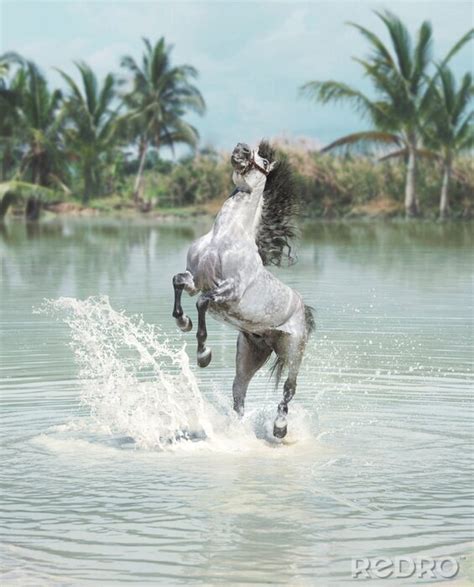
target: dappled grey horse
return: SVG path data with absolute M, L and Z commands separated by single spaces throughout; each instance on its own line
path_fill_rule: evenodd
M 239 332 L 237 343 L 236 374 L 233 384 L 234 409 L 239 415 L 243 414 L 246 392 L 252 378 L 274 351 L 276 358 L 273 368 L 278 383 L 284 370 L 288 372 L 274 425 L 274 435 L 282 439 L 287 433 L 288 404 L 295 393 L 297 377 L 308 337 L 315 325 L 311 309 L 304 304 L 300 294 L 277 279 L 264 265 L 281 265 L 285 257 L 291 261 L 289 239 L 295 235 L 291 222 L 297 210 L 297 200 L 290 165 L 285 161 L 275 162 L 275 152 L 266 141 L 262 141 L 256 153 L 240 142 L 232 152 L 233 180 L 236 187 L 219 212 L 211 230 L 193 243 L 188 250 L 186 271 L 173 276 L 175 299 L 173 315 L 180 329 L 186 332 L 192 329 L 191 319 L 182 312 L 181 297 L 183 289 L 191 296 L 201 292 L 196 305 L 198 314 L 197 345 L 197 361 L 200 367 L 205 367 L 211 362 L 211 349 L 207 346 L 206 313 L 235 327 Z

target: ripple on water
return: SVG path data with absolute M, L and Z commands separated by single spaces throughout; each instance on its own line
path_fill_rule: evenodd
M 210 321 L 208 334 L 215 354 L 211 368 L 199 371 L 187 362 L 187 353 L 194 359 L 194 338 L 175 334 L 169 315 L 171 274 L 181 267 L 190 235 L 150 226 L 67 223 L 67 238 L 47 232 L 34 242 L 17 234 L 22 225 L 14 228 L 14 238 L 3 245 L 0 326 L 9 343 L 0 347 L 2 422 L 2 518 L 5 527 L 1 557 L 2 582 L 8 585 L 95 585 L 103 582 L 163 585 L 226 584 L 349 585 L 351 556 L 452 556 L 461 557 L 460 584 L 472 574 L 472 498 L 472 320 L 471 255 L 459 224 L 451 244 L 446 234 L 426 241 L 408 227 L 318 227 L 302 248 L 299 265 L 279 274 L 317 308 L 318 331 L 308 348 L 290 414 L 289 436 L 282 444 L 271 437 L 272 420 L 280 395 L 262 372 L 251 382 L 244 421 L 240 423 L 229 410 L 236 334 Z M 52 305 L 66 318 L 66 325 L 45 314 L 31 316 L 31 308 L 60 295 L 72 296 Z M 104 299 L 78 301 L 98 292 L 108 293 L 113 304 Z M 153 322 L 170 328 L 171 335 L 149 326 Z M 78 375 L 71 358 L 75 354 L 82 373 Z M 132 318 L 135 311 L 144 312 L 145 319 Z M 74 353 L 67 347 L 72 329 Z

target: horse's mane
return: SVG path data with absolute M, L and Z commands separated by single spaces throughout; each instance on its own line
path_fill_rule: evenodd
M 291 264 L 297 260 L 292 256 L 290 240 L 296 236 L 296 229 L 293 223 L 299 209 L 299 198 L 297 194 L 293 172 L 287 158 L 279 156 L 278 163 L 268 176 L 265 187 L 262 213 L 256 239 L 258 250 L 264 265 L 272 265 L 280 266 L 286 263 Z M 264 139 L 259 145 L 258 154 L 272 163 L 276 158 L 276 150 Z

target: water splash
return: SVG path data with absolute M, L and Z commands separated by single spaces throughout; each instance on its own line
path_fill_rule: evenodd
M 113 309 L 107 296 L 78 299 L 65 297 L 46 301 L 36 312 L 60 317 L 68 326 L 71 332 L 71 344 L 78 367 L 81 386 L 81 401 L 90 412 L 95 425 L 73 422 L 39 439 L 43 443 L 84 443 L 99 438 L 101 446 L 144 449 L 227 452 L 247 452 L 314 440 L 312 415 L 302 407 L 294 406 L 289 417 L 289 433 L 283 442 L 274 438 L 272 433 L 275 414 L 275 401 L 248 411 L 242 420 L 236 417 L 228 401 L 224 406 L 221 393 L 213 389 L 209 398 L 204 397 L 190 366 L 185 344 L 177 348 L 158 327 L 147 323 L 139 316 L 129 316 Z
M 214 433 L 209 418 L 209 407 L 202 396 L 195 378 L 190 368 L 184 344 L 181 348 L 173 347 L 158 327 L 144 322 L 140 316 L 128 316 L 111 308 L 108 296 L 82 300 L 64 297 L 46 301 L 39 311 L 61 316 L 70 329 L 74 354 L 80 369 L 79 376 L 82 382 L 81 402 L 89 408 L 93 419 L 111 434 L 117 434 L 129 437 L 141 448 L 161 448 L 184 439 L 211 437 Z

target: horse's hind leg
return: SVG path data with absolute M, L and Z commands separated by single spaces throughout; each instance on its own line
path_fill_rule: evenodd
M 272 348 L 266 344 L 261 337 L 240 332 L 237 341 L 236 366 L 236 373 L 233 384 L 233 406 L 238 415 L 243 416 L 245 399 L 248 386 L 252 378 L 255 374 L 265 363 L 272 352 Z
M 185 290 L 191 295 L 197 294 L 192 274 L 188 271 L 176 274 L 173 278 L 174 298 L 174 306 L 172 315 L 176 320 L 177 325 L 182 331 L 187 332 L 191 330 L 193 325 L 191 320 L 188 316 L 184 314 L 181 304 L 181 298 L 183 290 Z
M 280 342 L 276 350 L 280 360 L 288 367 L 288 376 L 284 384 L 283 393 L 283 398 L 278 407 L 277 416 L 274 422 L 274 428 L 273 433 L 276 438 L 284 438 L 287 433 L 287 425 L 288 405 L 295 394 L 297 381 L 297 376 L 300 368 L 305 346 L 306 339 L 292 336 L 285 336 Z

